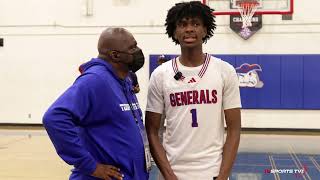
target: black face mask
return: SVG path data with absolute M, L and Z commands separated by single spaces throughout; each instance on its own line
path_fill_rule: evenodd
M 130 63 L 128 67 L 129 69 L 130 70 L 134 72 L 135 72 L 142 68 L 144 64 L 145 60 L 144 55 L 141 49 L 137 51 L 136 51 L 130 55 L 134 56 L 133 57 L 133 59 L 132 63 Z
M 144 55 L 141 49 L 138 50 L 133 53 L 123 52 L 125 51 L 111 50 L 113 51 L 117 51 L 115 52 L 126 54 L 132 56 L 133 56 L 132 62 L 130 63 L 125 63 L 125 64 L 129 65 L 128 66 L 128 69 L 133 72 L 135 72 L 142 68 L 144 64 L 145 60 Z M 123 63 L 125 62 L 122 62 L 124 61 L 119 61 L 119 63 Z

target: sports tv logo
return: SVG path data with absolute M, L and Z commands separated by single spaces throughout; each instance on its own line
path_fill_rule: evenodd
M 261 88 L 262 88 L 264 84 L 260 79 L 258 72 L 262 72 L 262 69 L 260 65 L 258 64 L 251 64 L 245 63 L 241 65 L 239 66 L 241 67 L 237 67 L 236 70 L 238 76 L 239 82 L 239 86 L 242 87 Z
M 297 178 L 302 177 L 304 177 L 304 174 L 307 173 L 308 169 L 306 165 L 305 166 L 304 164 L 302 169 L 265 169 L 264 172 L 266 174 L 291 174 Z

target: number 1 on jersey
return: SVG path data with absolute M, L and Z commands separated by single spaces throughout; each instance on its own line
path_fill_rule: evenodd
M 198 127 L 197 117 L 197 113 L 196 109 L 191 109 L 190 112 L 192 115 L 192 127 Z

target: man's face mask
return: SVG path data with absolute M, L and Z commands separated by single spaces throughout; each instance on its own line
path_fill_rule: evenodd
M 141 49 L 138 49 L 140 50 L 134 52 L 133 54 L 132 52 L 133 59 L 132 63 L 128 66 L 131 71 L 135 72 L 142 68 L 144 64 L 145 60 L 144 55 Z
M 144 64 L 145 60 L 144 55 L 141 49 L 138 50 L 133 53 L 129 53 L 121 51 L 117 51 L 118 53 L 122 53 L 130 55 L 134 56 L 133 57 L 133 59 L 131 63 L 128 63 L 128 67 L 131 71 L 135 72 L 142 68 Z

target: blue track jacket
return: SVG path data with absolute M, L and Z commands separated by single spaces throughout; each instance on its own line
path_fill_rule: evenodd
M 136 98 L 132 90 L 132 86 L 128 76 L 124 81 L 117 77 L 111 65 L 102 59 L 94 58 L 92 60 L 80 66 L 81 74 L 70 88 L 65 91 L 51 106 L 44 115 L 43 119 L 43 123 L 54 146 L 57 152 L 62 159 L 69 164 L 75 167 L 69 179 L 82 180 L 98 179 L 91 176 L 95 169 L 98 162 L 104 164 L 112 165 L 118 167 L 124 175 L 124 180 L 148 180 L 148 174 L 145 169 L 144 147 L 143 142 L 138 125 L 142 127 L 142 113 Z M 137 118 L 138 124 L 135 119 L 133 113 Z

